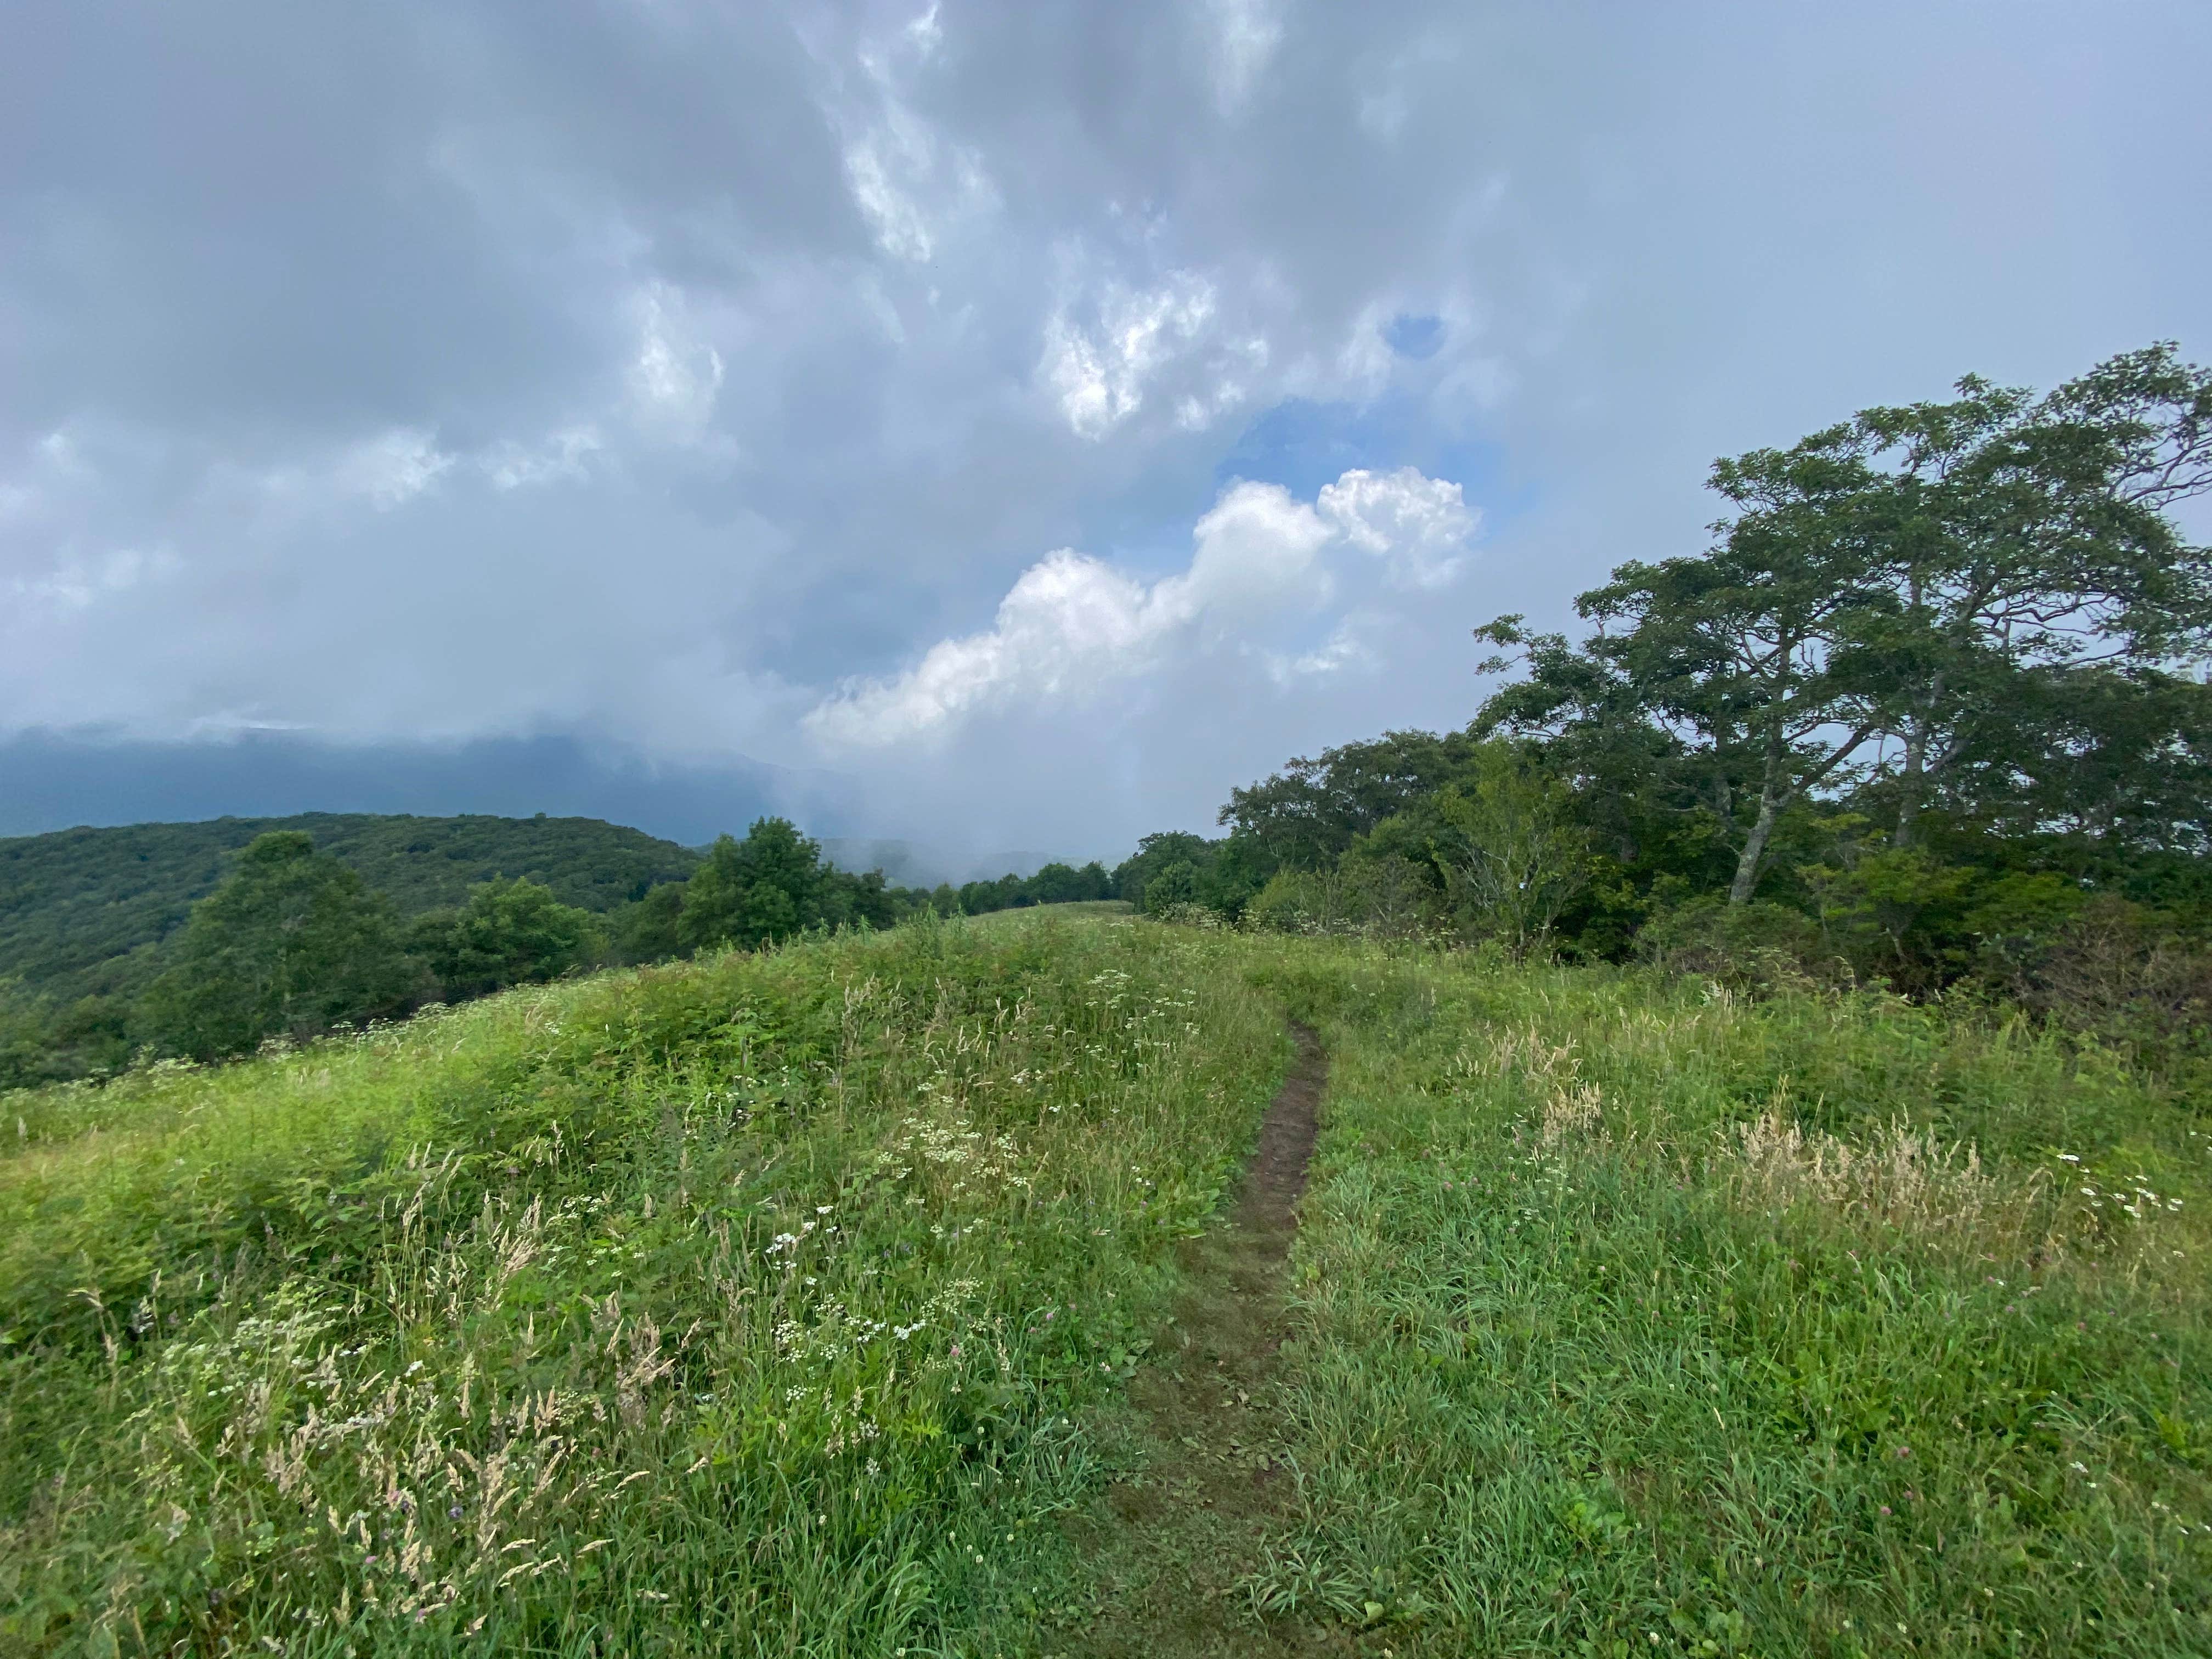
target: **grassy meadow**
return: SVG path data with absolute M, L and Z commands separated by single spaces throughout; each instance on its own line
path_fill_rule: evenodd
M 2212 1384 L 2205 1337 L 2212 1139 L 2189 1103 L 2118 1054 L 1985 1016 L 1954 1018 L 1874 996 L 1735 1000 L 1698 981 L 1032 911 L 598 976 L 217 1069 L 169 1066 L 0 1100 L 0 1653 L 1082 1654 L 1103 1593 L 1091 1552 L 1108 1483 L 1219 1449 L 1146 1444 L 1121 1399 L 1178 1295 L 1178 1243 L 1213 1218 L 1290 1054 L 1286 1015 L 1317 1030 L 1331 1066 L 1283 1350 L 1252 1418 L 1279 1496 L 1267 1535 L 1237 1573 L 1235 1616 L 1319 1653 L 2199 1655 L 2212 1650 Z M 1162 1609 L 1161 1659 L 1186 1651 Z
M 1089 1488 L 1095 1471 L 1074 1419 L 1129 1374 L 1171 1285 L 1171 1240 L 1202 1224 L 1244 1147 L 1288 1048 L 1276 1009 L 1240 979 L 1202 972 L 1193 939 L 1126 921 L 1116 927 L 928 927 L 520 992 L 397 1027 L 216 1070 L 160 1066 L 108 1086 L 13 1095 L 0 1186 L 0 1651 L 893 1654 L 1019 1651 L 1036 1613 L 1036 1563 L 1059 1548 L 1048 1516 Z
M 1695 981 L 1590 970 L 1505 971 L 1318 945 L 1277 955 L 1262 977 L 1333 1050 L 1332 1093 L 1299 1246 L 1297 1330 L 1281 1403 L 1301 1511 L 1249 1581 L 1258 1609 L 1390 1630 L 1400 1653 L 2172 1655 L 2212 1653 L 2212 1352 L 2206 1338 L 2212 1129 L 2117 1058 L 2008 1023 L 1964 1022 L 1884 999 L 1785 997 L 1747 1006 Z

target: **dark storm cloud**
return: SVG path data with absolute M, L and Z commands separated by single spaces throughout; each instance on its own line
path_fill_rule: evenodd
M 2212 131 L 2191 77 L 2212 43 L 2212 15 L 2192 4 L 1360 8 L 1288 3 L 774 6 L 607 4 L 26 8 L 0 65 L 0 730 L 100 728 L 156 741 L 274 727 L 349 743 L 556 734 L 665 759 L 842 765 L 866 782 L 878 829 L 1103 853 L 1145 826 L 1202 819 L 1228 787 L 1295 751 L 1394 724 L 1462 720 L 1475 697 L 1467 626 L 1508 608 L 1549 617 L 1615 560 L 1696 547 L 1712 454 L 1791 437 L 1865 402 L 1932 395 L 1965 370 L 2043 383 L 2157 335 L 2201 345 Z M 1468 515 L 1450 579 L 1408 586 L 1413 520 L 1333 515 L 1322 490 L 1354 471 L 1398 479 L 1389 513 L 1458 483 Z M 1273 483 L 1259 548 L 1198 532 L 1241 477 Z

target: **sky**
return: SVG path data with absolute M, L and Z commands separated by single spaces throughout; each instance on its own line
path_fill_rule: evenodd
M 835 778 L 815 830 L 1114 857 L 1148 830 L 1209 828 L 1229 789 L 1323 747 L 1397 727 L 1462 726 L 1485 695 L 1471 628 L 1504 611 L 1555 628 L 1614 563 L 1704 547 L 1713 458 L 1796 438 L 1867 404 L 1938 396 L 1963 373 L 2043 387 L 2154 338 L 2212 355 L 2212 9 L 2196 0 L 1338 5 L 1291 0 L 817 5 L 678 1 L 31 4 L 13 11 L 0 64 L 0 751 L 76 757 L 46 815 L 198 816 L 222 788 L 164 782 L 254 743 L 336 756 L 358 784 L 440 756 L 503 756 L 497 806 L 477 801 L 455 760 L 446 810 L 520 810 L 531 754 L 599 756 L 608 776 Z

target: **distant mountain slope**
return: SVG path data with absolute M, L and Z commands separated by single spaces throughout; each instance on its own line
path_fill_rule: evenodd
M 312 813 L 292 816 L 74 830 L 0 841 L 0 982 L 19 976 L 24 989 L 68 1001 L 86 994 L 138 989 L 155 970 L 154 946 L 184 921 L 194 900 L 212 890 L 230 867 L 228 855 L 265 830 L 303 830 L 409 914 L 460 902 L 472 885 L 498 877 L 527 876 L 550 887 L 566 902 L 601 912 L 641 895 L 657 883 L 683 878 L 700 862 L 696 852 L 634 830 L 586 817 L 424 817 Z

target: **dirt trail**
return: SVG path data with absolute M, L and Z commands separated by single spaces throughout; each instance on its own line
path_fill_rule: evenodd
M 1066 1652 L 1109 1659 L 1181 1659 L 1185 1656 L 1313 1654 L 1334 1645 L 1290 1626 L 1261 1627 L 1251 1620 L 1234 1587 L 1252 1567 L 1266 1526 L 1282 1514 L 1289 1484 L 1267 1465 L 1267 1392 L 1284 1329 L 1288 1253 L 1316 1133 L 1328 1064 L 1315 1033 L 1294 1024 L 1297 1057 L 1269 1108 L 1229 1221 L 1183 1246 L 1187 1291 L 1130 1391 L 1147 1450 L 1143 1469 L 1109 1491 L 1103 1507 L 1071 1528 L 1101 1578 L 1101 1601 L 1084 1629 L 1064 1643 Z

